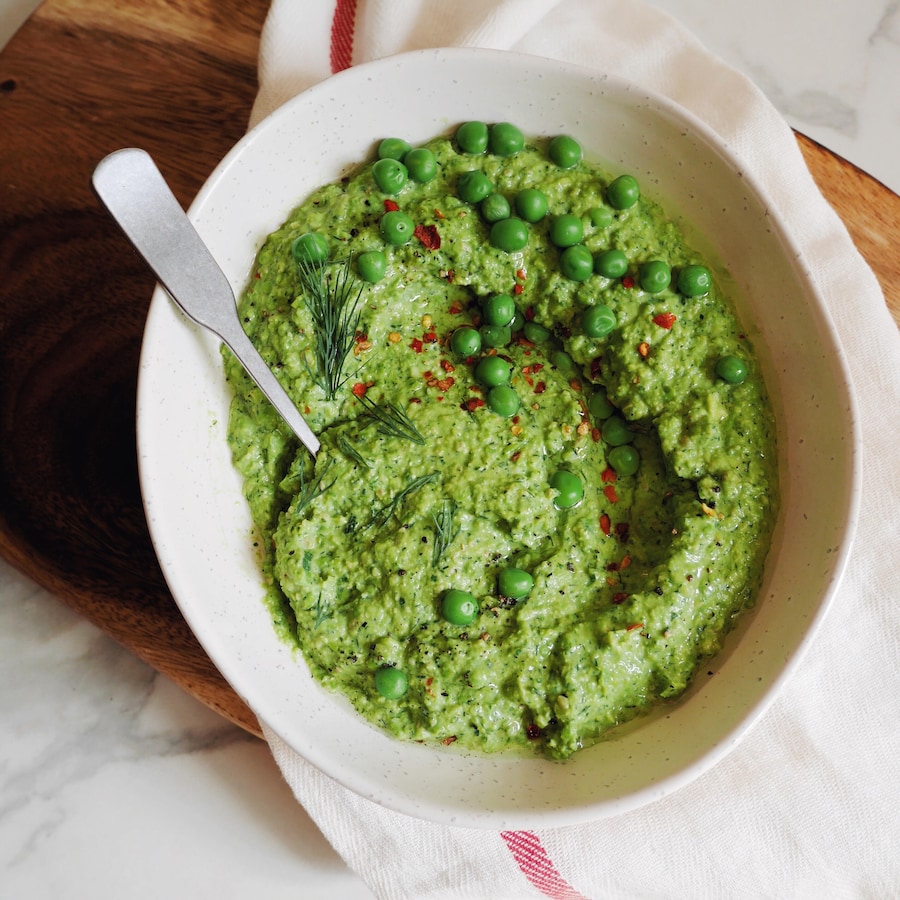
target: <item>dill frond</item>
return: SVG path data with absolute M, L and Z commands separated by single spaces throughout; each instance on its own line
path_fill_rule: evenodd
M 455 527 L 454 519 L 456 506 L 451 499 L 443 499 L 440 509 L 437 513 L 432 513 L 432 517 L 435 533 L 432 551 L 432 566 L 437 565 L 441 557 L 455 538 L 459 529 Z
M 325 264 L 300 261 L 298 265 L 307 308 L 312 319 L 314 332 L 314 368 L 307 366 L 314 381 L 324 391 L 327 400 L 333 400 L 337 392 L 348 378 L 342 374 L 346 359 L 354 347 L 361 314 L 359 306 L 363 285 L 354 283 L 351 268 L 351 258 L 350 257 L 327 273 Z
M 366 409 L 364 415 L 371 421 L 367 424 L 377 424 L 377 429 L 379 433 L 389 436 L 399 437 L 421 445 L 425 444 L 425 438 L 418 430 L 408 416 L 399 405 L 391 403 L 376 404 L 367 394 L 359 398 Z
M 345 435 L 340 435 L 338 439 L 338 446 L 343 454 L 358 464 L 369 469 L 370 464 L 360 453 L 355 446 L 351 444 Z
M 328 600 L 324 598 L 320 592 L 314 607 L 315 617 L 313 626 L 315 630 L 325 621 L 333 615 L 334 611 Z
M 302 471 L 301 474 L 301 485 L 294 506 L 294 511 L 298 514 L 302 513 L 311 502 L 323 493 L 336 482 L 333 481 L 322 487 L 322 481 L 333 461 L 330 457 L 325 463 L 320 471 L 315 477 L 308 481 L 302 478 Z
M 416 478 L 400 491 L 385 505 L 374 513 L 367 524 L 367 528 L 373 525 L 384 525 L 396 511 L 406 497 L 428 484 L 438 480 L 440 474 L 436 472 Z

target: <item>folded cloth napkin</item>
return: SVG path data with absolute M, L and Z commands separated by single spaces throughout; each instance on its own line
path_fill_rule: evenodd
M 341 0 L 311 4 L 274 0 L 262 37 L 255 122 L 300 91 L 350 65 L 408 50 L 453 45 L 516 50 L 598 68 L 630 79 L 683 105 L 717 131 L 763 184 L 794 231 L 828 303 L 850 363 L 864 435 L 864 513 L 842 590 L 804 661 L 765 716 L 728 757 L 692 784 L 646 807 L 589 824 L 541 831 L 486 832 L 435 825 L 389 811 L 344 789 L 295 754 L 266 728 L 273 755 L 297 798 L 345 860 L 379 897 L 560 898 L 897 896 L 900 891 L 900 628 L 895 599 L 900 575 L 900 468 L 895 448 L 900 429 L 900 339 L 875 279 L 809 175 L 790 129 L 758 89 L 711 54 L 667 15 L 637 0 L 406 0 Z

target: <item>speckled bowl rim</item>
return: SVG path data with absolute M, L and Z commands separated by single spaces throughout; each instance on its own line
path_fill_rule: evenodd
M 396 741 L 360 720 L 343 699 L 327 693 L 312 680 L 303 661 L 277 638 L 266 608 L 246 504 L 225 441 L 228 399 L 216 341 L 183 318 L 160 288 L 153 296 L 142 347 L 137 406 L 140 479 L 150 532 L 164 575 L 183 615 L 215 665 L 255 713 L 294 750 L 338 783 L 386 807 L 435 822 L 483 828 L 534 828 L 573 824 L 635 809 L 687 785 L 724 757 L 767 709 L 804 654 L 833 599 L 847 562 L 859 509 L 860 435 L 848 366 L 804 256 L 759 184 L 707 126 L 667 99 L 610 75 L 547 59 L 491 50 L 439 49 L 404 54 L 349 69 L 291 100 L 253 129 L 219 164 L 188 211 L 237 291 L 243 288 L 260 242 L 310 190 L 368 156 L 374 143 L 389 132 L 419 142 L 467 119 L 515 121 L 527 134 L 572 133 L 606 168 L 634 171 L 650 194 L 699 227 L 697 239 L 728 266 L 741 292 L 790 281 L 774 302 L 756 299 L 740 308 L 769 380 L 779 424 L 779 450 L 784 481 L 782 510 L 757 609 L 746 616 L 683 699 L 656 711 L 565 763 L 503 756 L 477 756 Z M 744 246 L 720 234 L 721 217 L 710 206 L 721 201 L 733 204 L 742 229 Z M 769 276 L 745 262 L 747 247 L 768 253 Z M 788 343 L 802 335 L 804 344 L 788 354 Z M 827 436 L 828 453 L 812 448 Z M 392 103 L 375 109 L 387 91 Z

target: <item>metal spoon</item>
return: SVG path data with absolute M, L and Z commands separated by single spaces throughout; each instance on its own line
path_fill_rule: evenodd
M 319 451 L 319 441 L 245 333 L 238 318 L 234 294 L 227 279 L 171 191 L 149 154 L 142 150 L 130 148 L 117 151 L 104 158 L 94 170 L 92 181 L 96 194 L 127 237 L 148 264 L 173 300 L 190 319 L 214 333 L 227 345 L 275 408 L 313 456 Z

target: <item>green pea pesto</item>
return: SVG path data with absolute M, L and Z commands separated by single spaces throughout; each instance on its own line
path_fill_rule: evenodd
M 228 439 L 262 543 L 270 609 L 280 634 L 300 649 L 315 679 L 345 696 L 364 717 L 401 739 L 447 743 L 482 752 L 525 751 L 563 760 L 616 726 L 687 689 L 700 662 L 718 652 L 735 617 L 754 603 L 779 501 L 774 422 L 759 365 L 713 266 L 693 250 L 675 223 L 628 178 L 618 182 L 574 153 L 556 161 L 545 138 L 476 153 L 449 135 L 426 143 L 437 169 L 427 180 L 407 179 L 387 200 L 370 160 L 341 181 L 316 189 L 265 242 L 238 306 L 244 327 L 321 439 L 321 452 L 312 461 L 227 351 L 222 355 L 233 394 Z M 316 335 L 292 245 L 304 233 L 327 239 L 326 283 L 346 259 L 379 253 L 379 277 L 360 278 L 359 329 L 333 400 L 315 382 Z M 514 207 L 522 195 L 546 198 L 546 215 L 492 221 L 463 187 L 477 180 Z M 679 290 L 677 278 L 642 287 L 637 273 L 652 260 L 675 272 L 703 265 L 713 274 L 707 291 Z M 501 342 L 479 340 L 486 301 L 496 296 L 513 297 L 517 313 Z M 570 224 L 584 263 L 575 279 L 561 265 L 560 222 Z M 738 384 L 716 373 L 721 358 L 739 359 L 746 371 Z M 401 234 L 383 222 L 394 203 L 403 216 Z M 510 221 L 521 233 L 499 241 L 491 231 Z M 597 309 L 609 310 L 609 329 L 591 324 Z M 475 598 L 448 615 L 446 598 Z M 672 327 L 653 324 L 665 312 Z

